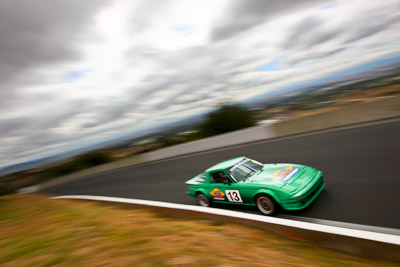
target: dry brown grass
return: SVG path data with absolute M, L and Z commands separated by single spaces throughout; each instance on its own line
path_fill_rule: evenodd
M 12 195 L 0 198 L 0 266 L 7 266 L 175 266 L 396 266 L 389 262 L 364 259 L 319 248 L 308 243 L 295 241 L 244 226 L 233 224 L 215 224 L 202 220 L 169 218 L 150 209 L 135 209 L 101 203 L 49 199 L 45 196 L 31 195 Z
M 375 101 L 380 97 L 394 96 L 395 95 L 400 94 L 400 83 L 396 84 L 386 85 L 376 87 L 366 90 L 356 91 L 343 95 L 332 98 L 331 99 L 339 102 L 330 106 L 316 109 L 297 112 L 293 117 L 305 117 L 321 113 L 340 109 L 351 106 L 355 104 L 368 102 Z

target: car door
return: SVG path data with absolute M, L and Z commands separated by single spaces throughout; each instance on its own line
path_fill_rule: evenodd
M 223 171 L 209 172 L 210 181 L 210 185 L 211 185 L 209 194 L 211 195 L 212 199 L 216 202 L 239 203 L 243 202 L 239 191 L 238 184 L 232 181 L 228 175 Z

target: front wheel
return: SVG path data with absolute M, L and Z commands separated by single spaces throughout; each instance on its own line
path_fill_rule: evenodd
M 269 196 L 264 194 L 259 196 L 258 196 L 256 200 L 256 204 L 259 210 L 264 214 L 270 216 L 276 213 L 278 206 L 274 200 Z
M 209 199 L 206 195 L 202 193 L 198 193 L 196 198 L 197 202 L 200 206 L 207 207 L 209 207 L 211 203 Z

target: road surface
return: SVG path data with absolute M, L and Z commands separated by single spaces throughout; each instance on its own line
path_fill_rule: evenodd
M 399 205 L 400 201 L 400 121 L 394 121 L 388 123 L 369 125 L 354 128 L 335 130 L 285 138 L 192 155 L 134 166 L 101 174 L 44 189 L 40 192 L 57 195 L 81 194 L 133 198 L 196 205 L 195 199 L 185 195 L 186 188 L 184 182 L 214 164 L 226 159 L 239 156 L 246 156 L 265 163 L 296 163 L 312 166 L 322 171 L 327 185 L 321 194 L 312 205 L 302 211 L 282 212 L 277 216 L 295 216 L 393 228 L 400 229 Z M 246 212 L 257 212 L 255 207 L 244 207 L 226 204 L 217 206 L 217 208 L 228 208 Z

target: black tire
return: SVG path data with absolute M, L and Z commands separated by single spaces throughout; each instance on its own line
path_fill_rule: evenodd
M 275 214 L 277 211 L 279 206 L 278 205 L 274 200 L 273 198 L 265 194 L 260 194 L 262 195 L 258 195 L 256 199 L 256 204 L 261 213 L 262 213 L 265 215 L 271 216 Z
M 201 206 L 205 207 L 209 207 L 211 204 L 211 202 L 208 197 L 204 194 L 199 192 L 196 197 L 197 203 Z

